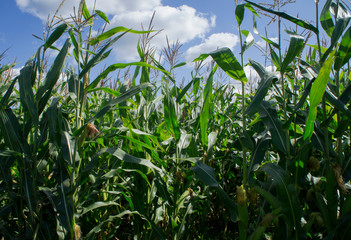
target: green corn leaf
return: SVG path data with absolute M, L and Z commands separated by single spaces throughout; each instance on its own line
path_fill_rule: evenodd
M 178 96 L 176 100 L 176 101 L 178 104 L 185 95 L 192 85 L 197 81 L 199 81 L 198 78 L 197 79 L 196 77 L 192 79 L 181 91 Z
M 254 16 L 261 17 L 259 15 L 251 5 L 252 4 L 246 3 L 245 6 L 248 10 L 252 12 L 254 17 L 256 17 Z
M 304 28 L 312 31 L 317 34 L 318 34 L 318 30 L 316 27 L 309 23 L 305 21 L 294 17 L 287 14 L 283 12 L 279 12 L 262 6 L 250 1 L 246 0 L 245 1 L 249 3 L 253 6 L 258 8 L 262 10 L 281 17 L 294 23 Z
M 269 130 L 271 134 L 272 140 L 272 142 L 276 148 L 284 153 L 287 153 L 287 148 L 288 144 L 286 134 L 283 130 L 283 124 L 279 119 L 276 110 L 272 108 L 268 102 L 264 101 L 262 101 L 259 107 L 258 112 L 263 122 L 267 127 Z
M 7 146 L 11 150 L 15 151 L 19 153 L 23 153 L 25 152 L 29 153 L 29 147 L 24 147 L 25 143 L 24 140 L 22 136 L 21 128 L 20 126 L 17 118 L 13 112 L 12 109 L 6 109 L 0 108 L 0 120 L 1 132 Z
M 88 20 L 91 16 L 86 4 L 85 0 L 82 0 L 80 4 L 82 7 L 82 14 L 85 20 Z
M 205 88 L 204 89 L 202 99 L 203 97 L 203 107 L 200 114 L 200 128 L 202 144 L 205 146 L 209 145 L 208 144 L 208 136 L 207 129 L 209 120 L 211 119 L 210 112 L 211 107 L 212 103 L 212 96 L 213 80 L 213 76 L 215 73 L 217 69 L 217 67 L 215 67 L 211 72 L 206 82 Z
M 330 9 L 332 1 L 333 0 L 327 0 L 323 8 L 320 16 L 320 20 L 322 28 L 323 28 L 328 35 L 330 37 L 331 37 L 334 30 L 334 23 L 332 17 L 330 13 Z
M 35 72 L 33 64 L 33 61 L 29 61 L 24 68 L 22 68 L 19 76 L 20 98 L 22 103 L 25 107 L 26 110 L 30 113 L 31 119 L 31 120 L 35 126 L 37 126 L 39 121 L 37 105 L 34 99 L 34 94 L 32 88 L 32 82 L 33 76 L 35 79 Z
M 104 202 L 99 201 L 95 202 L 88 206 L 83 208 L 82 213 L 81 212 L 80 217 L 85 214 L 98 208 L 112 206 L 119 206 L 120 204 L 121 203 L 117 203 L 112 201 Z
M 237 60 L 232 52 L 229 48 L 222 48 L 207 54 L 203 54 L 198 57 L 194 61 L 204 60 L 205 59 L 210 55 L 213 59 L 218 65 L 225 72 L 232 78 L 236 80 L 238 80 L 245 84 L 248 81 L 243 68 Z
M 155 149 L 151 146 L 141 141 L 131 137 L 127 136 L 121 136 L 121 137 L 126 139 L 134 143 L 138 146 L 141 146 L 145 148 L 149 149 L 153 151 L 155 151 Z
M 67 39 L 64 45 L 55 60 L 47 74 L 46 77 L 43 82 L 40 86 L 37 92 L 36 97 L 36 101 L 39 101 L 46 91 L 47 91 L 51 92 L 59 77 L 65 64 L 65 61 L 71 44 L 69 39 Z
M 213 149 L 213 148 L 215 145 L 216 144 L 218 135 L 217 132 L 211 132 L 208 136 L 208 145 L 207 152 L 211 152 Z
M 243 134 L 240 136 L 239 140 L 241 144 L 243 149 L 248 149 L 246 150 L 253 151 L 254 149 L 254 144 L 251 138 L 248 134 L 246 130 L 243 130 Z
M 349 84 L 337 100 L 338 101 L 340 101 L 342 105 L 341 105 L 342 107 L 340 108 L 345 108 L 342 106 L 344 106 L 350 101 L 351 97 L 351 84 Z M 335 108 L 329 116 L 328 119 L 321 125 L 324 125 L 330 122 L 333 118 L 333 117 L 339 110 Z
M 156 166 L 150 161 L 149 160 L 133 156 L 127 153 L 121 149 L 119 148 L 102 148 L 97 154 L 97 156 L 99 156 L 105 153 L 111 154 L 112 155 L 118 159 L 122 161 L 137 164 L 142 165 L 150 168 L 155 170 L 159 172 L 162 172 L 162 170 Z
M 16 66 L 16 64 L 7 64 L 0 67 L 0 74 L 1 74 L 6 71 Z
M 281 206 L 281 204 L 278 198 L 274 195 L 260 187 L 256 185 L 255 184 L 254 189 L 261 195 L 272 205 L 273 209 L 279 209 Z
M 334 66 L 334 70 L 338 71 L 344 65 L 348 62 L 351 56 L 351 26 L 345 33 L 341 41 L 338 51 L 337 50 Z
M 63 228 L 65 233 L 69 233 L 69 236 L 73 236 L 73 210 L 71 204 L 73 202 L 72 195 L 68 193 L 71 191 L 70 179 L 65 165 L 62 161 L 62 159 L 60 159 L 59 168 L 58 166 L 57 173 L 57 189 L 58 195 L 57 208 L 61 225 Z
M 311 80 L 310 80 L 305 88 L 303 93 L 299 101 L 296 105 L 294 109 L 294 112 L 298 111 L 303 105 L 306 101 L 307 98 L 310 93 L 310 92 L 312 85 L 313 81 Z
M 243 44 L 241 48 L 241 54 L 242 54 L 253 45 L 255 41 L 253 36 L 250 32 L 246 30 L 243 30 L 240 32 L 246 36 L 246 39 Z
M 274 65 L 277 69 L 277 71 L 279 71 L 281 66 L 281 60 L 278 55 L 274 50 L 271 45 L 271 43 L 269 46 L 270 50 L 271 58 Z
M 166 71 L 163 70 L 153 66 L 144 62 L 133 62 L 131 63 L 119 63 L 111 65 L 104 71 L 89 85 L 85 88 L 85 92 L 88 92 L 95 88 L 99 83 L 101 80 L 106 78 L 109 73 L 114 71 L 117 69 L 122 69 L 131 66 L 144 67 L 148 67 L 161 71 L 165 73 Z
M 248 168 L 248 181 L 249 185 L 252 185 L 254 182 L 254 170 L 259 168 L 261 164 L 264 159 L 266 151 L 269 145 L 269 143 L 271 139 L 269 135 L 267 134 L 265 134 L 262 138 L 258 139 L 257 144 L 255 144 L 254 151 L 253 149 L 249 167 Z
M 326 99 L 338 110 L 345 114 L 347 117 L 351 119 L 351 112 L 344 103 L 333 94 L 328 86 L 326 88 L 325 95 Z
M 184 62 L 180 62 L 182 63 L 179 63 L 172 67 L 172 70 L 186 65 L 188 63 Z
M 215 179 L 215 174 L 214 169 L 205 164 L 200 160 L 196 162 L 196 163 L 191 169 L 200 180 L 200 181 L 209 186 L 212 187 L 216 188 L 217 191 L 219 196 L 227 209 L 229 210 L 231 219 L 233 221 L 237 221 L 237 218 L 236 213 L 237 207 L 236 205 Z
M 266 95 L 271 85 L 274 80 L 278 79 L 275 73 L 273 73 L 266 71 L 264 67 L 258 63 L 250 59 L 250 63 L 252 67 L 256 70 L 261 78 L 257 91 L 253 99 L 249 105 L 246 110 L 246 114 L 251 115 L 257 112 L 261 102 L 262 102 Z
M 75 160 L 73 159 L 74 153 L 73 155 L 74 148 L 74 144 L 73 140 L 67 131 L 63 131 L 61 137 L 62 153 L 63 159 L 67 162 L 69 166 L 73 166 Z
M 294 58 L 300 54 L 304 46 L 304 39 L 302 36 L 292 32 L 287 31 L 290 36 L 290 41 L 288 51 L 284 59 L 280 68 L 282 72 L 285 72 L 286 69 L 291 62 L 292 60 L 293 62 Z
M 194 165 L 195 166 L 191 168 L 192 170 L 199 179 L 205 184 L 211 187 L 219 187 L 219 183 L 216 181 L 214 169 L 205 164 L 201 161 L 199 161 Z
M 45 50 L 50 47 L 51 47 L 54 42 L 55 42 L 63 35 L 67 28 L 68 27 L 66 23 L 64 23 L 56 27 L 56 28 L 51 34 L 43 46 L 44 46 L 44 50 Z
M 102 19 L 107 23 L 109 24 L 110 23 L 109 20 L 105 14 L 105 13 L 99 10 L 95 10 L 95 13 Z
M 330 167 L 327 172 L 326 177 L 327 178 L 326 185 L 326 191 L 325 189 L 327 205 L 330 221 L 333 227 L 337 225 L 338 217 L 338 213 L 339 201 L 337 189 L 338 189 L 338 185 L 336 181 L 336 177 L 332 167 Z
M 81 87 L 78 88 L 78 84 L 80 84 L 80 86 L 83 86 L 83 81 L 78 79 L 77 73 L 76 75 L 72 70 L 68 75 L 67 73 L 68 81 L 67 79 L 68 86 L 68 90 L 70 94 L 71 98 L 78 99 L 79 102 L 82 99 L 83 95 L 83 88 Z
M 262 36 L 260 36 L 262 39 L 271 45 L 278 49 L 280 48 L 280 45 L 279 44 L 275 42 L 270 39 L 266 38 Z
M 186 226 L 186 221 L 188 217 L 193 211 L 193 206 L 191 202 L 187 205 L 186 211 L 182 219 L 180 226 L 179 226 L 177 234 L 176 234 L 174 239 L 182 239 L 183 234 L 184 234 Z
M 309 113 L 306 122 L 305 127 L 304 140 L 305 140 L 311 137 L 314 129 L 314 122 L 316 118 L 317 114 L 317 107 L 321 101 L 325 91 L 327 84 L 329 80 L 329 77 L 334 59 L 334 54 L 330 54 L 332 55 L 326 60 L 321 69 L 317 77 L 312 86 L 310 93 L 310 102 Z
M 325 53 L 323 55 L 320 62 L 323 63 L 325 60 L 327 58 L 334 48 L 338 43 L 339 38 L 341 37 L 343 32 L 344 32 L 350 21 L 351 15 L 347 12 L 342 11 L 342 6 L 341 8 L 339 4 L 338 10 L 338 14 L 339 16 L 339 11 L 342 12 L 344 12 L 344 14 L 340 14 L 341 16 L 337 18 L 336 24 L 334 29 L 333 30 L 331 38 L 331 42 L 329 47 Z
M 236 6 L 235 10 L 235 14 L 237 22 L 238 25 L 240 26 L 243 20 L 244 16 L 245 4 L 240 4 Z
M 328 207 L 326 202 L 325 199 L 321 193 L 317 192 L 315 193 L 316 199 L 316 203 L 322 215 L 324 223 L 328 232 L 331 232 L 334 228 L 331 221 L 331 216 L 330 218 Z
M 152 221 L 150 221 L 145 217 L 138 212 L 136 211 L 135 211 L 126 210 L 116 215 L 108 215 L 110 216 L 106 219 L 100 222 L 94 228 L 89 231 L 85 237 L 89 239 L 91 239 L 94 235 L 95 234 L 102 232 L 103 232 L 106 230 L 106 226 L 103 225 L 107 224 L 111 222 L 111 223 L 116 221 L 116 219 L 124 219 L 122 218 L 126 215 L 136 215 L 140 216 L 141 219 L 145 220 L 151 225 L 152 229 L 156 232 L 157 236 L 157 239 L 163 240 L 165 238 L 162 233 Z
M 192 134 L 190 134 L 182 133 L 180 137 L 180 139 L 177 145 L 178 145 L 179 151 L 183 151 L 181 150 L 188 148 L 190 144 L 192 136 Z
M 110 47 L 123 36 L 128 32 L 124 32 L 112 40 L 107 43 L 100 51 L 93 56 L 85 66 L 79 75 L 79 78 L 81 78 L 93 67 L 104 59 L 110 54 L 111 50 L 107 52 L 104 52 Z
M 166 123 L 167 128 L 172 134 L 175 139 L 177 143 L 179 139 L 181 134 L 178 122 L 178 118 L 176 112 L 176 104 L 171 94 L 169 88 L 169 86 L 166 82 L 162 88 L 162 92 L 164 96 L 164 119 Z
M 152 32 L 154 31 L 141 31 L 133 30 L 126 28 L 122 26 L 118 26 L 118 27 L 113 28 L 103 33 L 96 37 L 95 37 L 88 41 L 90 45 L 95 45 L 100 42 L 105 40 L 111 37 L 117 33 L 122 32 L 128 32 L 138 34 L 143 34 Z
M 274 182 L 277 189 L 278 198 L 280 202 L 280 207 L 282 207 L 282 211 L 286 214 L 287 218 L 290 223 L 290 228 L 292 232 L 296 230 L 296 239 L 298 239 L 299 233 L 302 229 L 300 223 L 302 211 L 301 207 L 299 203 L 298 199 L 294 185 L 290 184 L 290 180 L 289 176 L 287 172 L 277 165 L 273 163 L 268 163 L 263 165 L 261 169 L 269 175 L 270 175 Z
M 119 103 L 123 102 L 139 93 L 148 87 L 152 87 L 153 86 L 149 83 L 144 83 L 137 86 L 131 88 L 127 91 L 123 93 L 119 96 L 109 101 L 107 105 L 102 108 L 96 115 L 88 120 L 87 123 L 89 123 L 93 122 L 97 119 L 103 116 L 108 112 L 109 112 L 112 107 Z
M 242 206 L 238 206 L 237 211 L 238 209 L 238 217 L 239 223 L 238 221 L 239 231 L 239 239 L 242 240 L 247 240 L 248 230 L 249 216 L 248 211 L 248 207 L 246 203 Z

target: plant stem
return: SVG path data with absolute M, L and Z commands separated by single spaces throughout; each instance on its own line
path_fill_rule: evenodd
M 245 85 L 242 81 L 242 117 L 243 131 L 243 135 L 246 130 L 246 125 L 245 106 Z M 243 160 L 243 185 L 245 186 L 247 182 L 247 164 L 246 153 L 246 149 L 244 146 L 243 148 L 242 156 Z M 238 28 L 239 30 L 240 42 L 240 46 L 243 46 L 243 43 L 241 31 L 241 27 L 239 24 Z M 241 61 L 241 66 L 243 66 L 243 53 L 242 48 L 240 53 Z

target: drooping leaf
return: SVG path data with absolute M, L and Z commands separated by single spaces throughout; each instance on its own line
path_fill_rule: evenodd
M 215 177 L 215 173 L 213 168 L 205 164 L 201 161 L 198 161 L 192 168 L 192 170 L 201 181 L 205 184 L 212 187 L 218 187 L 219 185 Z
M 259 108 L 260 104 L 265 97 L 273 81 L 278 78 L 276 74 L 271 72 L 266 71 L 264 67 L 258 63 L 250 59 L 249 60 L 251 65 L 258 73 L 261 78 L 257 91 L 250 104 L 249 105 L 246 110 L 246 114 L 251 115 L 255 113 L 256 113 L 257 109 Z
M 245 84 L 248 81 L 243 68 L 240 64 L 235 57 L 233 53 L 230 49 L 225 47 L 212 52 L 207 54 L 203 54 L 198 57 L 194 61 L 204 60 L 205 59 L 210 55 L 213 59 L 218 65 L 226 73 L 232 78 L 236 80 L 240 81 Z
M 282 72 L 286 72 L 285 71 L 287 67 L 294 59 L 294 58 L 300 54 L 303 48 L 304 44 L 304 39 L 302 36 L 292 32 L 287 31 L 290 36 L 290 41 L 288 51 L 284 59 L 280 68 Z
M 252 154 L 249 167 L 248 168 L 248 182 L 250 185 L 253 184 L 254 178 L 253 179 L 254 173 L 254 171 L 257 170 L 264 159 L 266 151 L 269 145 L 269 141 L 271 140 L 270 136 L 267 134 L 265 134 L 262 138 L 258 139 L 257 143 L 255 146 L 253 152 L 252 150 Z
M 294 23 L 304 28 L 312 31 L 317 34 L 318 33 L 318 29 L 316 27 L 309 23 L 305 21 L 289 15 L 283 12 L 279 12 L 265 7 L 263 6 L 247 0 L 244 0 L 249 3 L 253 6 L 258 8 L 262 10 L 281 17 Z
M 267 127 L 269 130 L 271 134 L 272 140 L 272 142 L 276 148 L 284 153 L 287 153 L 288 144 L 290 144 L 291 143 L 287 142 L 287 137 L 285 131 L 283 131 L 283 124 L 279 119 L 276 110 L 272 108 L 268 102 L 264 101 L 262 101 L 259 107 L 258 112 L 263 122 Z

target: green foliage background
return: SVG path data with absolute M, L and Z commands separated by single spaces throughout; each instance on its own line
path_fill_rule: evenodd
M 351 172 L 350 125 L 351 114 L 350 107 L 351 94 L 350 79 L 351 35 L 349 7 L 341 1 L 327 0 L 321 11 L 316 0 L 316 25 L 253 2 L 236 3 L 235 14 L 240 34 L 241 52 L 237 57 L 227 48 L 221 48 L 209 53 L 205 53 L 194 60 L 198 66 L 192 73 L 187 85 L 180 87 L 174 71 L 186 63 L 175 64 L 177 46 L 169 47 L 168 54 L 170 66 L 166 67 L 155 59 L 153 53 L 142 40 L 138 46 L 140 62 L 112 64 L 92 80 L 91 72 L 109 56 L 113 44 L 126 34 L 143 34 L 147 38 L 153 32 L 131 30 L 121 26 L 91 38 L 94 21 L 99 18 L 108 24 L 109 20 L 103 12 L 96 10 L 90 12 L 82 0 L 77 15 L 71 22 L 50 22 L 48 35 L 43 44 L 15 78 L 7 73 L 14 65 L 1 65 L 0 110 L 0 235 L 3 239 L 283 239 L 347 239 L 351 228 L 351 198 L 349 193 Z M 252 33 L 241 28 L 245 13 L 259 17 L 258 11 L 276 15 L 278 30 L 284 21 L 296 24 L 298 32 L 287 31 L 291 39 L 285 52 L 281 46 L 281 33 L 277 43 L 262 36 L 267 43 L 269 54 L 276 70 L 271 72 L 258 62 L 250 60 L 249 64 L 258 73 L 260 80 L 255 93 L 247 92 L 248 79 L 243 68 L 244 52 L 255 43 L 243 40 Z M 128 81 L 117 80 L 115 86 L 107 86 L 106 80 L 111 72 L 129 67 L 134 71 Z M 241 93 L 235 93 L 230 85 L 215 84 L 214 78 L 219 70 L 242 84 Z M 46 71 L 45 59 L 48 48 L 56 50 L 58 55 Z M 207 58 L 214 60 L 207 74 L 200 74 L 198 70 Z M 317 43 L 311 46 L 301 32 L 306 30 L 317 37 Z M 322 47 L 319 36 L 322 29 L 327 33 L 329 42 Z M 60 50 L 53 46 L 60 39 L 66 39 Z M 83 39 L 84 31 L 91 32 L 87 39 Z M 75 61 L 75 65 L 67 66 L 68 60 Z M 153 79 L 150 72 L 156 72 L 158 77 Z

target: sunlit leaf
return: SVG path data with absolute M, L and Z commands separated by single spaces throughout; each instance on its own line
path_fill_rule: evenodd
M 325 91 L 328 82 L 330 77 L 329 77 L 334 59 L 333 53 L 324 63 L 317 77 L 312 86 L 310 93 L 310 104 L 308 116 L 306 122 L 305 132 L 304 135 L 304 139 L 307 139 L 311 137 L 314 129 L 314 122 L 316 118 L 317 114 L 317 107 L 321 101 Z
M 236 80 L 238 80 L 245 84 L 248 81 L 243 68 L 237 60 L 234 55 L 232 51 L 228 48 L 222 48 L 207 54 L 203 54 L 198 57 L 194 61 L 204 60 L 205 59 L 210 55 L 213 59 L 218 65 L 225 72 L 232 78 Z

